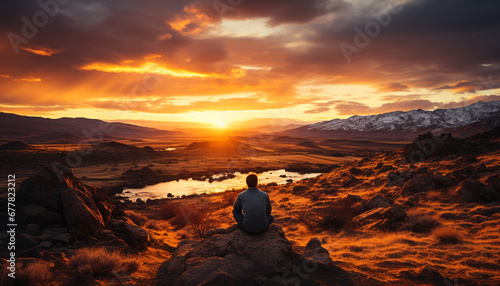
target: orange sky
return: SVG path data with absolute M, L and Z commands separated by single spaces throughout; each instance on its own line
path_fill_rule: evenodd
M 2 34 L 6 35 L 0 43 L 0 111 L 25 115 L 51 117 L 85 117 L 127 122 L 167 129 L 189 126 L 188 122 L 194 122 L 196 127 L 225 125 L 235 127 L 294 124 L 401 110 L 459 107 L 479 101 L 498 100 L 500 71 L 498 1 L 411 1 L 311 0 L 169 1 L 76 1 L 44 9 L 35 2 L 30 4 L 9 1 L 2 13 Z M 50 11 L 45 24 L 32 17 L 39 11 Z

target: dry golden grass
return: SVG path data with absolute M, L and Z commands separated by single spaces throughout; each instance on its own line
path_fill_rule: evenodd
M 233 206 L 239 194 L 239 192 L 235 191 L 225 191 L 222 195 L 221 201 L 222 201 L 223 206 Z
M 447 226 L 443 226 L 435 229 L 432 234 L 436 238 L 442 243 L 447 244 L 455 244 L 460 242 L 462 236 L 460 232 L 453 228 Z
M 69 274 L 74 279 L 81 282 L 90 280 L 95 278 L 108 277 L 114 272 L 119 272 L 123 271 L 128 274 L 130 274 L 138 270 L 139 266 L 136 260 L 128 259 L 120 253 L 107 251 L 106 249 L 101 247 L 102 248 L 85 248 L 77 250 L 73 256 L 68 261 Z
M 427 233 L 431 231 L 435 228 L 441 225 L 436 216 L 424 210 L 420 209 L 412 209 L 407 211 L 408 221 L 402 224 L 403 229 L 418 233 Z
M 318 226 L 319 217 L 314 213 L 309 211 L 303 210 L 304 211 L 299 211 L 295 217 L 306 226 L 308 230 L 313 231 L 314 231 Z
M 143 226 L 148 222 L 148 218 L 144 215 L 139 213 L 137 213 L 131 210 L 126 210 L 125 212 L 134 223 L 139 226 Z
M 187 219 L 190 230 L 189 229 L 190 233 L 196 237 L 201 239 L 208 230 L 218 227 L 220 224 L 219 220 L 215 219 L 213 212 L 208 208 L 199 208 L 192 205 L 190 211 L 185 217 Z
M 16 274 L 15 283 L 19 285 L 43 285 L 47 282 L 52 278 L 52 274 L 49 266 L 44 263 L 38 262 L 34 262 L 26 265 L 27 266 L 22 266 Z

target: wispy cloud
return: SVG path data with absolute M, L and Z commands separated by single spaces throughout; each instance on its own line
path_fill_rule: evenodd
M 37 48 L 27 47 L 20 47 L 21 50 L 24 50 L 34 54 L 42 56 L 46 56 L 51 57 L 62 52 L 63 50 L 61 49 L 59 50 L 42 47 Z

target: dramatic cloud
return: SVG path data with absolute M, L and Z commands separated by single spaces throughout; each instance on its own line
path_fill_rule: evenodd
M 290 117 L 311 121 L 358 114 L 370 114 L 399 110 L 445 108 L 480 100 L 495 100 L 500 87 L 500 16 L 500 2 L 492 0 L 477 1 L 461 0 L 378 0 L 267 0 L 220 1 L 206 0 L 166 1 L 152 0 L 138 2 L 131 0 L 73 0 L 65 4 L 47 5 L 58 1 L 8 1 L 3 4 L 0 49 L 0 86 L 3 92 L 0 98 L 0 108 L 4 111 L 33 115 L 42 114 L 72 116 L 84 116 L 89 109 L 112 112 L 126 110 L 137 112 L 137 120 L 152 120 L 153 116 L 160 113 L 176 115 L 192 112 L 219 112 L 230 111 L 243 121 L 258 115 L 267 118 L 264 110 L 287 111 Z

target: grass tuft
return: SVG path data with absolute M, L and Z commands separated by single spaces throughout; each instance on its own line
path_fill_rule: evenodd
M 33 262 L 21 267 L 16 274 L 15 283 L 18 285 L 43 285 L 48 282 L 52 276 L 49 266 L 43 263 L 39 262 Z
M 221 199 L 223 206 L 233 206 L 239 194 L 239 192 L 235 191 L 225 191 L 222 195 L 222 199 Z
M 96 278 L 110 277 L 113 272 L 119 273 L 123 271 L 128 274 L 130 274 L 138 270 L 139 267 L 138 262 L 132 259 L 128 259 L 120 253 L 107 251 L 105 248 L 100 247 L 98 248 L 86 248 L 78 249 L 71 257 L 68 262 L 69 273 L 71 277 L 77 281 L 89 281 Z
M 435 229 L 433 232 L 434 237 L 444 244 L 456 244 L 460 242 L 461 240 L 461 233 L 455 229 L 450 227 L 444 226 L 445 227 L 440 227 Z
M 145 215 L 138 213 L 135 212 L 131 210 L 126 210 L 125 212 L 128 216 L 136 225 L 140 226 L 144 226 L 148 219 Z
M 408 220 L 402 224 L 402 229 L 411 231 L 417 233 L 427 233 L 431 231 L 435 228 L 441 225 L 441 224 L 435 216 L 435 215 L 429 213 L 423 210 L 419 209 L 412 209 L 407 212 Z

